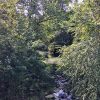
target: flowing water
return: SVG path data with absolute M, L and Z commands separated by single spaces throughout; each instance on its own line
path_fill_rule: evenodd
M 64 77 L 60 75 L 56 75 L 55 77 L 55 81 L 56 87 L 54 88 L 54 92 L 51 94 L 45 97 L 49 99 L 46 100 L 73 100 L 75 99 L 72 99 L 73 95 L 69 90 L 69 92 L 65 90 L 65 85 L 68 85 L 69 84 L 69 80 L 65 79 Z M 50 98 L 51 98 L 52 99 L 50 99 Z

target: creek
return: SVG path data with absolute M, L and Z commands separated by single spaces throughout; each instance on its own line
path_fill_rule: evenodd
M 55 82 L 56 86 L 53 91 L 53 93 L 46 96 L 46 100 L 77 100 L 73 98 L 73 93 L 72 95 L 71 91 L 67 91 L 65 87 L 66 87 L 67 84 L 67 87 L 70 83 L 70 80 L 67 79 L 61 75 L 55 75 Z

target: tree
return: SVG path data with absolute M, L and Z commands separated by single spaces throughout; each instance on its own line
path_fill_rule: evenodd
M 47 71 L 45 70 L 46 66 L 41 60 L 42 58 L 36 51 L 36 50 L 33 44 L 36 40 L 40 38 L 39 36 L 38 38 L 38 32 L 40 32 L 40 31 L 35 20 L 30 19 L 21 14 L 18 15 L 16 12 L 15 5 L 17 1 L 13 0 L 9 0 L 11 1 L 7 1 L 0 4 L 0 9 L 1 13 L 0 18 L 1 18 L 0 23 L 0 47 L 0 99 L 5 100 L 26 100 L 34 96 L 34 95 L 38 97 L 39 99 L 43 99 L 44 94 L 45 90 L 49 89 L 48 86 L 50 87 L 53 85 L 48 83 L 52 82 L 53 83 L 51 78 Z M 38 30 L 35 29 L 38 28 Z
M 74 13 L 73 16 L 70 17 L 70 24 L 74 25 L 72 26 L 74 27 L 69 27 L 69 30 L 73 30 L 75 31 L 75 35 L 74 42 L 71 46 L 67 47 L 64 47 L 64 52 L 62 57 L 63 67 L 61 67 L 64 73 L 67 75 L 72 77 L 72 91 L 74 91 L 76 95 L 80 97 L 80 99 L 85 100 L 99 100 L 100 98 L 99 96 L 100 92 L 100 85 L 99 87 L 100 82 L 99 79 L 100 73 L 99 68 L 100 70 L 100 66 L 99 59 L 100 61 L 99 54 L 100 45 L 99 42 L 100 42 L 99 39 L 100 38 L 99 31 L 98 27 L 99 27 L 99 16 L 97 12 L 98 12 L 98 0 L 93 0 L 91 1 L 85 1 L 84 4 L 80 5 L 81 6 L 77 5 L 76 6 L 74 9 Z

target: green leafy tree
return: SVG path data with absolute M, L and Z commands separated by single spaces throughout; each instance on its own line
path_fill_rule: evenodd
M 75 32 L 75 36 L 73 44 L 71 46 L 63 48 L 64 52 L 62 57 L 63 67 L 61 67 L 64 73 L 67 75 L 72 77 L 72 91 L 74 91 L 76 95 L 80 97 L 80 99 L 85 100 L 99 100 L 100 98 L 100 85 L 99 87 L 100 82 L 99 79 L 100 73 L 99 68 L 100 70 L 100 66 L 99 59 L 100 61 L 99 54 L 100 44 L 99 37 L 100 39 L 99 28 L 99 19 L 98 6 L 99 8 L 98 0 L 94 0 L 90 1 L 86 1 L 81 5 L 76 5 L 76 6 L 73 11 L 74 11 L 73 17 L 72 15 L 70 18 L 70 22 L 68 22 L 74 26 L 72 28 L 70 25 L 69 30 L 74 30 Z
M 33 20 L 32 22 L 32 19 L 24 16 L 25 15 L 20 14 L 16 14 L 16 12 L 15 5 L 17 1 L 13 0 L 9 0 L 11 1 L 2 2 L 0 5 L 0 27 L 1 25 L 0 30 L 0 99 L 5 100 L 25 100 L 30 99 L 34 96 L 37 96 L 39 100 L 40 99 L 43 99 L 44 94 L 45 90 L 47 90 L 53 85 L 48 83 L 52 82 L 52 80 L 49 75 L 47 71 L 45 70 L 46 66 L 41 60 L 42 59 L 40 55 L 37 53 L 35 48 L 33 44 L 34 44 L 34 42 L 40 38 L 38 32 L 40 32 L 39 27 L 37 24 L 37 21 Z

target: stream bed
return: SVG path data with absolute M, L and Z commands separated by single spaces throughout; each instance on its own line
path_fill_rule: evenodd
M 66 85 L 70 84 L 69 81 L 71 80 L 69 80 L 64 77 L 60 75 L 56 75 L 55 78 L 55 82 L 56 86 L 53 91 L 53 93 L 46 96 L 46 100 L 80 100 L 78 99 L 74 99 L 73 97 L 73 93 L 72 95 L 71 91 L 67 91 L 65 87 Z

